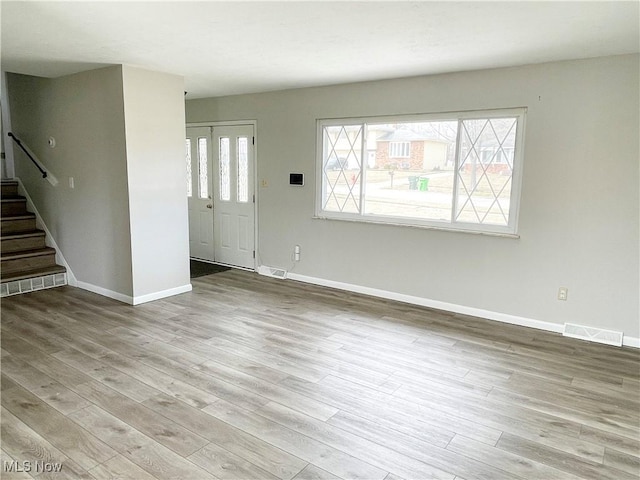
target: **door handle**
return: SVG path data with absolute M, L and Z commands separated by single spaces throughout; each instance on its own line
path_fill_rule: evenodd
M 208 204 L 207 203 L 206 208 L 211 209 L 213 208 L 213 205 L 212 204 Z

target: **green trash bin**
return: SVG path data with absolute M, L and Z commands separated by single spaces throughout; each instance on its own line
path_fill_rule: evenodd
M 428 191 L 428 187 L 429 179 L 428 177 L 420 177 L 419 180 L 419 191 Z
M 409 176 L 408 179 L 409 185 L 409 189 L 412 190 L 418 190 L 418 185 L 419 177 L 417 176 Z

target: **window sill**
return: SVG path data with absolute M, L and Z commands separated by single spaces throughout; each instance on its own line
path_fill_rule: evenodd
M 369 219 L 341 218 L 320 215 L 316 215 L 311 218 L 317 220 L 323 220 L 343 222 L 380 225 L 396 227 L 403 227 L 427 230 L 432 230 L 486 236 L 519 239 L 521 235 L 514 233 L 473 230 L 448 226 L 427 225 L 413 224 L 399 222 L 379 220 L 373 218 Z

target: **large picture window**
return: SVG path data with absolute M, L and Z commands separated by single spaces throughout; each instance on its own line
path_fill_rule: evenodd
M 318 163 L 319 177 L 316 216 L 325 218 L 409 225 L 511 235 L 516 235 L 521 176 L 525 108 L 516 109 L 450 113 L 446 114 L 318 121 Z

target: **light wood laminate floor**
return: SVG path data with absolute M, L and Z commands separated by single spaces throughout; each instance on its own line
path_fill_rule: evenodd
M 135 307 L 70 287 L 2 299 L 2 478 L 30 478 L 23 468 L 38 478 L 135 479 L 388 479 L 638 479 L 640 475 L 640 351 L 603 346 L 538 331 L 232 270 L 193 280 L 194 292 Z M 45 472 L 60 465 L 60 473 Z

